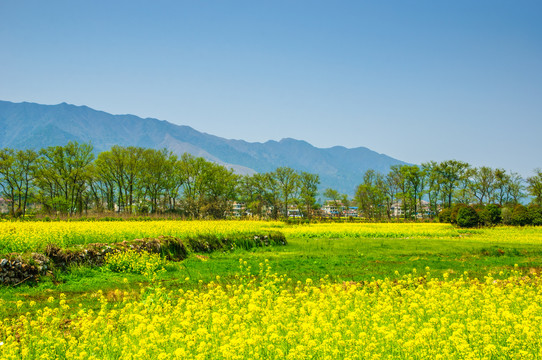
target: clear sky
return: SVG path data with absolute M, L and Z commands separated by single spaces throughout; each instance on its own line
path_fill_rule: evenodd
M 455 159 L 515 171 L 530 177 L 533 169 L 542 165 L 542 1 L 507 0 L 347 1 L 262 0 L 232 1 L 114 1 L 0 0 L 0 99 L 15 102 L 29 101 L 45 104 L 68 103 L 87 106 L 115 114 L 131 114 L 162 119 L 222 137 L 261 142 L 289 137 L 305 140 L 318 147 L 363 146 L 410 163 Z

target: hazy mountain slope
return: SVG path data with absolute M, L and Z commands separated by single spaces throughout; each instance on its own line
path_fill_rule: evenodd
M 362 147 L 351 149 L 338 146 L 325 149 L 315 147 L 305 141 L 290 139 L 260 143 L 251 143 L 241 140 L 231 140 L 196 131 L 192 127 L 175 125 L 168 122 L 150 118 L 145 119 L 132 115 L 113 115 L 84 106 L 75 106 L 64 103 L 57 105 L 43 105 L 31 103 L 15 103 L 0 101 L 0 147 L 40 149 L 47 146 L 62 145 L 70 141 L 91 142 L 97 152 L 104 151 L 115 145 L 160 148 L 165 147 L 178 154 L 187 152 L 233 168 L 240 173 L 264 172 L 271 171 L 280 166 L 287 166 L 303 171 L 320 174 L 322 180 L 321 189 L 332 187 L 346 193 L 353 194 L 356 185 L 360 182 L 364 172 L 369 169 L 384 172 L 388 172 L 389 166 L 403 162 Z

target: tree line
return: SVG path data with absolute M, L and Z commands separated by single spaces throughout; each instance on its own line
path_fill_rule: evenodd
M 0 196 L 9 199 L 9 213 L 14 216 L 26 215 L 30 204 L 40 204 L 43 213 L 74 215 L 91 211 L 95 213 L 114 212 L 124 214 L 170 213 L 189 218 L 223 218 L 231 215 L 233 200 L 244 204 L 243 213 L 262 218 L 276 219 L 288 216 L 291 209 L 296 208 L 303 217 L 310 218 L 318 208 L 320 176 L 286 167 L 280 167 L 271 172 L 248 175 L 238 175 L 231 169 L 186 153 L 179 156 L 165 149 L 160 150 L 137 147 L 114 146 L 96 156 L 90 143 L 70 142 L 64 146 L 51 146 L 38 151 L 28 150 L 0 149 Z M 478 211 L 490 205 L 500 208 L 514 209 L 521 206 L 522 201 L 529 197 L 533 206 L 542 206 L 542 170 L 536 169 L 534 175 L 524 179 L 518 174 L 483 166 L 476 168 L 462 161 L 450 160 L 438 163 L 433 161 L 420 165 L 394 165 L 386 175 L 370 170 L 365 173 L 353 199 L 329 187 L 321 194 L 337 206 L 357 206 L 361 217 L 373 220 L 387 220 L 398 217 L 408 220 L 436 217 L 439 213 L 446 220 L 449 213 L 443 210 L 465 205 L 475 206 Z M 455 221 L 456 211 L 450 219 Z M 400 206 L 400 216 L 395 210 Z
M 14 216 L 26 215 L 29 204 L 40 204 L 43 213 L 73 215 L 93 211 L 98 213 L 113 212 L 129 214 L 170 213 L 190 218 L 224 218 L 231 212 L 232 202 L 237 200 L 245 204 L 244 211 L 255 216 L 277 218 L 287 216 L 290 205 L 295 205 L 309 218 L 317 203 L 319 176 L 305 172 L 299 172 L 287 167 L 280 167 L 272 172 L 241 176 L 223 166 L 186 153 L 179 157 L 170 151 L 128 146 L 116 146 L 95 156 L 92 145 L 88 143 L 69 142 L 66 146 L 51 146 L 38 151 L 28 150 L 0 149 L 0 195 L 9 200 L 10 214 Z
M 500 219 L 511 217 L 513 211 L 524 213 L 531 211 L 531 217 L 542 218 L 540 207 L 542 203 L 542 170 L 537 169 L 533 176 L 523 179 L 519 174 L 489 167 L 473 167 L 467 163 L 455 160 L 449 160 L 438 163 L 433 161 L 417 165 L 394 165 L 386 175 L 370 170 L 365 173 L 361 184 L 357 187 L 355 198 L 362 216 L 372 219 L 390 219 L 398 214 L 393 210 L 399 205 L 401 209 L 400 216 L 405 219 L 432 218 L 440 214 L 443 221 L 457 222 L 458 209 L 468 207 L 477 212 L 479 222 L 487 222 L 489 208 L 504 212 Z M 532 206 L 526 209 L 521 203 L 529 197 Z M 463 210 L 464 214 L 468 211 L 472 214 L 471 210 Z

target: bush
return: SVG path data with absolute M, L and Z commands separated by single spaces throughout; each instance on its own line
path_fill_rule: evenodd
M 474 208 L 469 206 L 464 206 L 460 208 L 459 209 L 457 217 L 457 225 L 460 227 L 474 227 L 478 226 L 479 222 L 479 218 L 478 214 Z
M 438 215 L 439 221 L 441 223 L 450 223 L 451 221 L 451 210 L 447 208 L 440 211 Z
M 542 224 L 542 207 L 539 205 L 535 205 L 533 204 L 528 207 L 528 210 L 532 225 L 541 226 Z
M 495 204 L 490 204 L 486 206 L 486 210 L 489 216 L 489 220 L 492 225 L 494 225 L 499 224 L 502 220 L 501 208 L 499 205 Z
M 511 215 L 511 223 L 512 225 L 521 226 L 530 225 L 532 221 L 531 220 L 530 215 L 528 209 L 524 206 L 520 204 L 519 204 L 514 207 L 514 208 Z
M 479 223 L 487 226 L 491 226 L 499 224 L 502 220 L 501 211 L 501 206 L 494 204 L 490 204 L 486 206 L 478 205 L 475 206 L 475 210 L 477 211 L 479 218 Z
M 461 203 L 459 204 L 455 204 L 452 208 L 451 210 L 450 221 L 453 224 L 457 224 L 457 220 L 460 209 L 467 207 L 467 205 Z
M 511 225 L 512 223 L 512 209 L 508 208 L 510 207 L 505 207 L 501 209 L 502 223 L 506 225 Z
M 475 209 L 478 215 L 479 219 L 479 224 L 486 226 L 490 226 L 494 224 L 491 223 L 491 219 L 489 211 L 485 208 L 481 208 L 479 207 Z

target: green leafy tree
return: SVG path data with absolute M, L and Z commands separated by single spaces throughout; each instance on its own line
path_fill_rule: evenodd
M 15 198 L 16 198 L 18 175 L 15 166 L 15 152 L 13 149 L 5 148 L 0 150 L 0 186 L 2 190 L 2 196 L 3 196 L 11 201 L 10 206 L 10 214 L 13 215 L 15 214 Z
M 305 214 L 311 220 L 313 210 L 316 205 L 316 201 L 318 194 L 318 186 L 320 182 L 318 174 L 313 174 L 305 172 L 301 172 L 299 177 L 300 193 L 299 195 L 301 204 Z
M 265 199 L 267 206 L 267 208 L 271 210 L 271 217 L 275 220 L 279 218 L 280 213 L 281 201 L 281 188 L 273 173 L 264 173 L 265 195 Z
M 446 201 L 444 205 L 449 208 L 453 207 L 452 206 L 452 201 L 454 194 L 455 190 L 458 188 L 466 170 L 471 166 L 467 163 L 455 160 L 446 160 L 448 161 L 441 162 L 436 169 L 441 187 L 441 192 L 445 201 Z
M 162 210 L 161 201 L 166 199 L 166 195 L 170 193 L 170 187 L 175 174 L 171 170 L 175 168 L 175 164 L 177 160 L 177 156 L 166 149 L 158 150 L 150 149 L 146 149 L 143 153 L 143 163 L 145 164 L 141 178 L 142 183 L 145 195 L 150 205 L 150 210 L 152 214 Z
M 425 174 L 426 192 L 429 203 L 430 214 L 430 218 L 439 213 L 438 208 L 439 203 L 438 201 L 441 196 L 441 182 L 439 178 L 439 174 L 438 170 L 439 166 L 437 162 L 432 161 L 422 164 L 422 168 Z
M 472 190 L 472 184 L 475 170 L 469 166 L 463 172 L 459 179 L 457 188 L 454 192 L 455 203 L 460 203 L 468 205 L 476 201 L 477 200 L 473 197 Z
M 484 166 L 479 168 L 473 169 L 472 175 L 473 179 L 470 185 L 470 189 L 472 194 L 477 200 L 479 204 L 483 204 L 489 201 L 494 200 L 494 191 L 496 183 L 495 173 L 493 169 Z
M 535 175 L 527 178 L 527 184 L 528 184 L 527 188 L 528 192 L 533 198 L 532 202 L 538 205 L 542 205 L 542 169 L 535 169 Z
M 401 192 L 402 178 L 397 172 L 390 171 L 382 180 L 381 190 L 383 191 L 385 199 L 386 205 L 386 214 L 389 220 L 392 216 L 392 208 L 399 199 Z
M 109 210 L 113 210 L 115 204 L 117 205 L 118 211 L 133 212 L 135 207 L 136 197 L 143 193 L 142 185 L 143 187 L 142 179 L 144 163 L 144 157 L 145 149 L 138 147 L 123 147 L 115 145 L 108 151 L 100 153 L 95 161 L 98 178 L 102 183 L 105 188 L 104 194 L 106 195 Z
M 405 204 L 409 204 L 408 208 L 411 209 L 410 216 L 417 216 L 420 209 L 422 197 L 424 193 L 425 185 L 425 174 L 424 170 L 416 165 L 404 165 L 399 168 L 402 174 L 402 178 L 405 183 L 403 187 L 403 199 Z
M 267 216 L 266 211 L 268 209 L 273 205 L 268 201 L 270 197 L 268 194 L 267 180 L 267 174 L 256 173 L 252 175 L 247 175 L 241 178 L 239 189 L 242 201 L 245 202 L 247 208 L 250 213 L 261 218 L 265 218 Z
M 91 175 L 91 165 L 94 159 L 93 148 L 90 143 L 69 142 L 66 146 L 54 146 L 43 149 L 39 152 L 40 156 L 36 169 L 36 174 L 35 178 L 36 184 L 39 189 L 39 195 L 42 202 L 47 209 L 71 215 L 77 212 L 81 212 L 84 206 L 84 199 L 89 199 L 85 195 Z
M 451 208 L 450 221 L 453 224 L 457 224 L 458 214 L 459 216 L 459 211 L 463 208 L 469 206 L 463 203 L 457 203 Z
M 363 179 L 363 183 L 359 185 L 356 191 L 355 199 L 358 205 L 359 209 L 366 218 L 373 219 L 378 219 L 382 217 L 384 208 L 383 205 L 386 201 L 386 195 L 384 187 L 385 185 L 385 181 L 383 176 L 373 170 L 369 170 L 365 172 Z
M 282 207 L 283 216 L 288 217 L 288 208 L 292 200 L 295 196 L 298 190 L 299 176 L 294 169 L 287 167 L 278 167 L 271 175 L 275 180 L 280 190 L 281 197 L 282 203 L 283 209 Z
M 33 183 L 36 167 L 38 155 L 35 151 L 31 149 L 25 150 L 18 150 L 15 155 L 15 160 L 14 164 L 16 176 L 15 187 L 16 185 L 16 199 L 13 200 L 17 202 L 17 207 L 23 216 L 26 214 L 28 202 L 34 188 Z
M 534 204 L 529 204 L 528 209 L 529 217 L 531 220 L 532 225 L 538 226 L 542 226 L 542 206 Z
M 503 169 L 496 169 L 495 172 L 496 185 L 495 186 L 495 201 L 501 206 L 509 205 L 512 207 L 520 202 L 520 199 L 524 197 L 523 190 L 523 180 L 518 174 L 514 173 L 509 174 Z
M 237 192 L 237 184 L 239 180 L 239 176 L 235 174 L 232 169 L 227 169 L 223 166 L 213 163 L 208 162 L 201 175 L 203 186 L 203 193 L 200 211 L 205 217 L 209 218 L 220 219 L 224 218 L 230 207 L 230 203 L 235 199 Z
M 180 176 L 185 180 L 182 186 L 183 200 L 183 209 L 188 216 L 192 218 L 199 218 L 201 205 L 203 199 L 204 187 L 204 182 L 202 178 L 202 175 L 207 165 L 207 161 L 200 157 L 195 157 L 186 153 L 181 156 L 181 161 L 179 165 Z
M 515 173 L 511 173 L 508 186 L 509 203 L 514 204 L 519 204 L 525 196 L 524 190 L 525 190 L 524 180 L 519 174 Z
M 443 209 L 439 212 L 438 217 L 440 223 L 451 223 L 452 214 L 452 210 L 450 208 L 446 208 L 444 209 Z
M 401 165 L 395 165 L 390 167 L 390 175 L 397 186 L 398 190 L 397 197 L 400 200 L 403 211 L 404 217 L 405 219 L 410 216 L 411 194 L 410 185 L 406 177 L 407 172 L 405 167 Z

